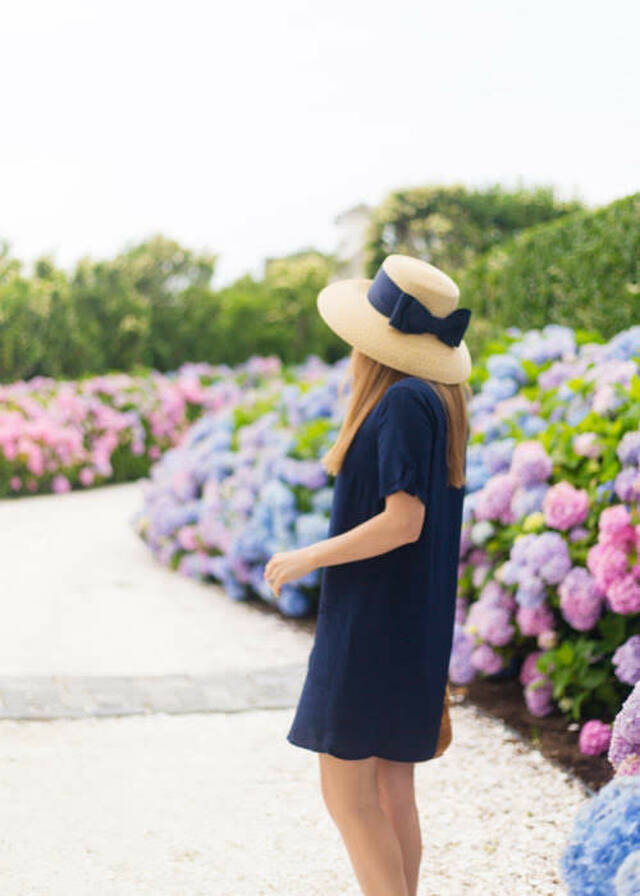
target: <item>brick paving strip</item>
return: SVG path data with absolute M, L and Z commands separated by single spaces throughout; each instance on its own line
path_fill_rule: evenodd
M 231 713 L 260 709 L 285 709 L 295 706 L 300 693 L 306 666 L 298 663 L 260 669 L 242 670 L 207 676 L 172 674 L 152 676 L 0 676 L 0 719 L 29 720 L 44 720 L 120 716 L 160 713 L 175 714 L 211 712 Z

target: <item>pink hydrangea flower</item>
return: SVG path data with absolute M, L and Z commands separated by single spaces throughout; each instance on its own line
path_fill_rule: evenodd
M 599 542 L 603 544 L 608 544 L 622 547 L 634 541 L 634 533 L 629 512 L 625 505 L 619 504 L 604 509 L 601 514 L 599 520 Z
M 83 467 L 79 472 L 78 476 L 80 481 L 82 485 L 87 486 L 91 486 L 95 480 L 95 476 L 94 472 L 91 468 L 87 467 Z
M 65 475 L 59 474 L 54 477 L 52 483 L 52 488 L 54 492 L 59 494 L 61 493 L 68 492 L 72 489 L 69 481 Z
M 516 613 L 516 621 L 523 635 L 528 636 L 536 636 L 543 632 L 553 628 L 555 620 L 552 612 L 546 604 L 541 604 L 533 607 L 527 606 L 520 606 Z
M 611 544 L 598 543 L 590 548 L 587 555 L 587 567 L 594 577 L 599 588 L 605 591 L 627 571 L 627 553 L 621 548 Z
M 586 755 L 591 755 L 595 756 L 600 755 L 608 750 L 611 739 L 611 726 L 596 719 L 588 721 L 582 726 L 579 737 L 579 747 L 581 752 Z
M 572 543 L 585 539 L 590 535 L 589 531 L 586 527 L 580 526 L 571 529 L 568 535 L 569 541 Z
M 542 508 L 547 526 L 564 531 L 578 525 L 584 521 L 588 512 L 588 495 L 585 489 L 575 489 L 570 483 L 563 481 L 550 487 L 546 493 L 542 504 Z
M 640 584 L 632 574 L 628 574 L 614 581 L 607 590 L 607 597 L 612 610 L 615 612 L 627 615 L 633 613 L 640 612 Z
M 487 552 L 480 548 L 476 548 L 469 553 L 468 562 L 473 566 L 486 566 L 488 562 L 488 556 Z

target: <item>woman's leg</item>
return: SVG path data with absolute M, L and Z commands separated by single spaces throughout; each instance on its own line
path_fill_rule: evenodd
M 417 892 L 420 865 L 422 854 L 422 843 L 418 812 L 415 799 L 414 778 L 414 762 L 399 762 L 377 758 L 377 780 L 380 803 L 394 829 L 402 851 L 409 896 L 416 896 Z
M 323 798 L 330 814 L 339 829 L 348 852 L 354 871 L 365 896 L 409 896 L 405 877 L 402 852 L 395 832 L 379 801 L 376 779 L 376 757 L 359 760 L 343 760 L 326 753 L 319 753 L 320 774 Z

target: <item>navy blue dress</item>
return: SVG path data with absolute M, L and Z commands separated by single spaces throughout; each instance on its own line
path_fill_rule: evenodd
M 414 762 L 433 759 L 438 738 L 452 644 L 464 489 L 447 485 L 446 444 L 446 412 L 436 391 L 419 377 L 408 376 L 392 384 L 360 425 L 335 481 L 329 535 L 341 534 L 385 509 L 385 497 L 401 489 L 419 497 L 426 506 L 425 519 L 419 539 L 374 557 L 323 568 L 314 643 L 308 661 L 307 673 L 287 740 L 294 745 L 345 759 L 375 757 Z

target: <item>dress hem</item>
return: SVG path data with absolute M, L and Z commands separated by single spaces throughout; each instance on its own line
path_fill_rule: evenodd
M 421 754 L 418 758 L 413 758 L 399 757 L 396 755 L 391 755 L 386 751 L 377 750 L 374 752 L 368 752 L 348 755 L 343 751 L 338 751 L 334 748 L 329 746 L 319 746 L 317 742 L 312 743 L 301 739 L 296 739 L 292 734 L 287 734 L 286 739 L 292 745 L 318 753 L 326 753 L 340 759 L 349 760 L 357 760 L 375 757 L 398 762 L 426 762 L 438 757 L 434 755 L 435 749 L 428 755 Z

